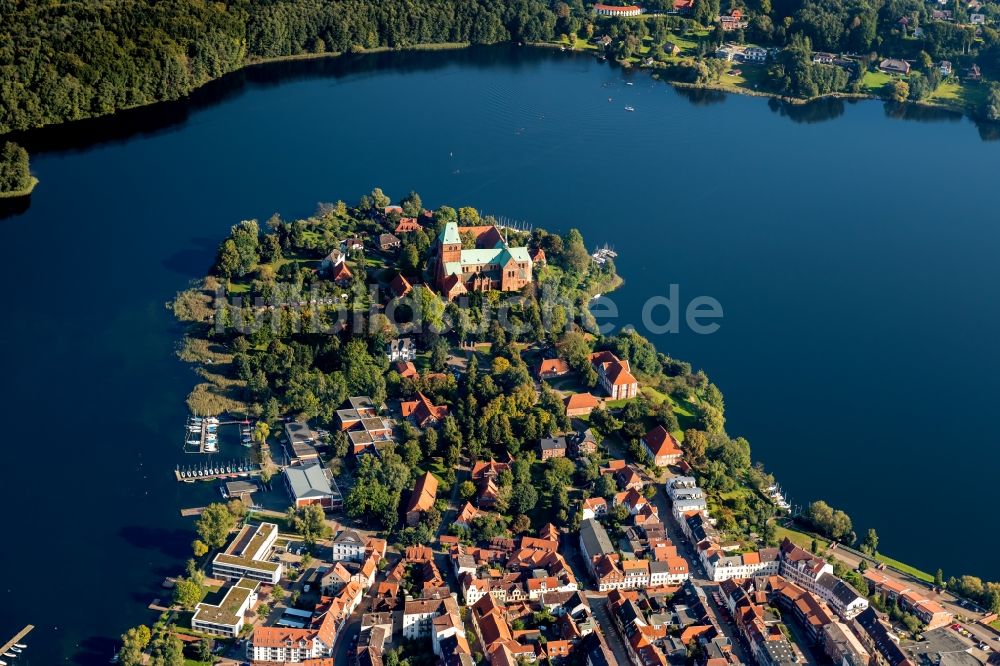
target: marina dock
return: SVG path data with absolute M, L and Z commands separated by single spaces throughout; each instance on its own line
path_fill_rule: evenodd
M 191 466 L 176 466 L 175 471 L 175 477 L 178 482 L 206 481 L 245 478 L 260 475 L 260 466 L 248 460 L 231 460 L 229 461 L 207 462 Z
M 0 655 L 9 652 L 25 638 L 35 627 L 29 624 L 21 630 L 12 638 L 3 645 L 0 649 Z
M 245 446 L 250 446 L 251 438 L 251 427 L 254 423 L 248 419 L 235 419 L 223 421 L 216 417 L 207 417 L 189 416 L 185 423 L 185 432 L 183 450 L 188 453 L 210 454 L 219 452 L 219 430 L 221 426 L 240 425 L 241 439 Z

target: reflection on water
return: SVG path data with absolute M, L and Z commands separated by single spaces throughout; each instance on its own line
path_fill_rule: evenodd
M 797 123 L 805 123 L 810 124 L 828 121 L 840 117 L 845 113 L 846 107 L 844 99 L 827 97 L 812 101 L 806 104 L 796 104 L 787 102 L 774 98 L 768 99 L 768 106 L 772 111 Z
M 1000 123 L 993 123 L 982 121 L 974 121 L 978 129 L 980 138 L 984 141 L 996 141 L 1000 140 Z
M 953 111 L 922 105 L 904 103 L 904 105 L 894 101 L 886 101 L 884 105 L 885 114 L 891 118 L 924 122 L 939 122 L 946 121 L 957 122 L 963 119 L 963 114 Z
M 31 195 L 25 197 L 9 198 L 4 198 L 0 199 L 0 220 L 21 215 L 25 213 L 30 207 Z
M 727 98 L 728 94 L 718 90 L 697 88 L 679 87 L 675 87 L 676 93 L 696 106 L 705 106 L 723 103 Z

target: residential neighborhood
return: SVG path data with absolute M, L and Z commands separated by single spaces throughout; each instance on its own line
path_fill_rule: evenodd
M 958 640 L 968 658 L 984 664 L 989 657 L 987 629 L 942 589 L 879 560 L 874 530 L 859 542 L 846 515 L 819 500 L 794 511 L 771 474 L 751 461 L 749 443 L 724 433 L 722 394 L 701 373 L 664 355 L 632 330 L 604 337 L 576 328 L 550 333 L 539 319 L 537 330 L 510 335 L 493 325 L 473 334 L 429 335 L 405 324 L 361 342 L 348 333 L 332 353 L 345 372 L 341 389 L 313 395 L 317 402 L 291 403 L 284 411 L 242 427 L 260 469 L 238 488 L 230 481 L 221 486 L 230 501 L 201 508 L 188 572 L 174 579 L 174 605 L 165 612 L 179 636 L 212 647 L 225 663 L 383 666 L 387 664 L 515 666 L 526 663 L 657 666 L 912 665 L 931 663 Z M 604 290 L 614 281 L 610 250 L 587 253 L 582 241 L 484 224 L 466 209 L 464 224 L 447 212 L 416 210 L 410 199 L 404 216 L 389 203 L 368 208 L 367 234 L 321 254 L 316 263 L 362 270 L 367 253 L 381 253 L 378 229 L 403 235 L 392 256 L 412 254 L 420 237 L 426 261 L 404 268 L 389 256 L 377 271 L 390 305 L 415 299 L 444 308 L 513 297 L 518 318 L 534 319 L 534 286 L 572 273 Z

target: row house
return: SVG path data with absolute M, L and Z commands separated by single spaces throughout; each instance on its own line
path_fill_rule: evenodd
M 333 656 L 338 634 L 346 621 L 362 602 L 364 590 L 357 583 L 351 582 L 333 598 L 323 596 L 313 615 L 310 626 L 305 628 L 256 627 L 247 645 L 247 658 L 253 662 L 299 662 Z
M 443 598 L 409 599 L 404 602 L 402 620 L 402 635 L 407 640 L 415 640 L 427 638 L 431 635 L 433 618 L 450 611 L 448 606 L 452 604 L 457 613 L 457 603 L 452 597 L 447 596 Z
M 864 577 L 871 591 L 880 593 L 888 599 L 897 601 L 904 610 L 913 614 L 925 625 L 928 630 L 952 623 L 953 615 L 949 612 L 936 600 L 929 598 L 928 592 L 921 588 L 917 588 L 891 579 L 881 572 L 868 568 L 864 573 Z
M 607 606 L 608 612 L 625 640 L 626 651 L 633 666 L 667 666 L 667 657 L 658 646 L 657 642 L 666 638 L 666 627 L 658 629 L 650 625 L 636 601 L 635 595 L 616 590 L 608 595 Z
M 778 550 L 772 548 L 729 556 L 717 548 L 702 551 L 706 573 L 710 580 L 718 582 L 734 579 L 743 579 L 761 576 L 768 576 L 779 575 L 781 568 L 781 563 Z
M 673 501 L 705 498 L 706 496 L 703 490 L 699 488 L 694 477 L 686 476 L 678 476 L 670 479 L 666 482 L 666 491 L 669 498 Z

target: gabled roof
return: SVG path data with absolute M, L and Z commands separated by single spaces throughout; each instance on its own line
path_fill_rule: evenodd
M 610 351 L 604 350 L 592 353 L 590 357 L 591 363 L 595 368 L 602 372 L 611 384 L 616 386 L 629 385 L 638 382 L 630 371 L 630 366 L 628 360 L 622 361 Z
M 570 396 L 566 399 L 566 409 L 570 410 L 591 408 L 592 409 L 600 406 L 600 400 L 588 392 L 583 393 L 577 393 Z
M 389 288 L 395 298 L 400 298 L 406 295 L 412 291 L 413 287 L 402 274 L 397 274 L 390 283 Z
M 544 359 L 540 362 L 536 373 L 540 375 L 547 374 L 564 374 L 569 373 L 571 369 L 569 365 L 564 359 L 558 358 L 552 359 Z
M 422 227 L 415 218 L 407 217 L 401 217 L 395 229 L 395 234 L 417 231 L 422 229 Z
M 410 361 L 397 361 L 395 364 L 395 369 L 401 378 L 405 379 L 419 376 L 414 364 Z
M 345 261 L 330 268 L 330 278 L 335 281 L 340 281 L 348 279 L 352 277 L 352 274 Z
M 318 499 L 334 495 L 330 482 L 326 475 L 322 466 L 317 463 L 303 466 L 287 466 L 284 471 L 292 492 L 296 499 Z
M 442 420 L 448 413 L 448 406 L 435 406 L 422 392 L 418 392 L 417 396 L 417 400 L 402 402 L 401 407 L 403 418 L 410 417 L 419 425 L 424 426 L 428 421 L 435 420 Z
M 644 441 L 654 457 L 667 456 L 678 456 L 683 453 L 678 442 L 668 430 L 662 425 L 658 425 L 644 436 Z
M 410 498 L 408 505 L 407 512 L 418 511 L 428 511 L 434 504 L 438 487 L 438 481 L 434 475 L 428 472 L 417 480 Z

